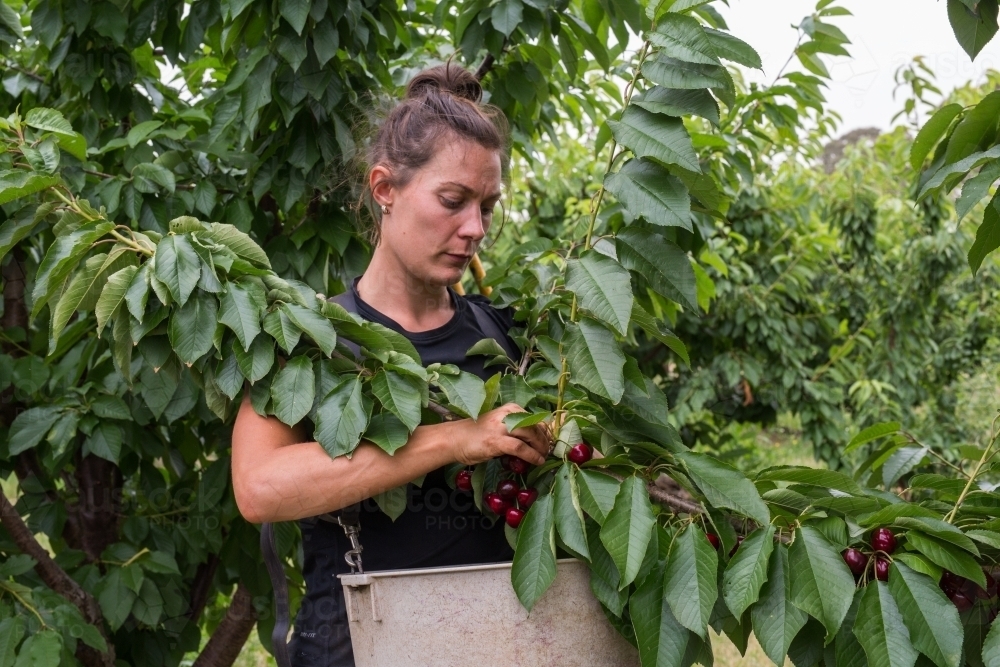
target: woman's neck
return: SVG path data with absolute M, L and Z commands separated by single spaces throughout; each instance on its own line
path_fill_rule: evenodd
M 367 269 L 358 282 L 358 293 L 362 300 L 400 325 L 406 331 L 417 333 L 438 328 L 451 320 L 454 312 L 447 286 L 429 284 L 415 275 L 382 248 L 378 246 Z

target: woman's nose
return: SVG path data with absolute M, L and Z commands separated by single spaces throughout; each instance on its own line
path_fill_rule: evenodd
M 458 231 L 459 236 L 478 244 L 485 237 L 488 224 L 479 206 L 470 206 L 467 214 L 463 218 L 461 226 Z

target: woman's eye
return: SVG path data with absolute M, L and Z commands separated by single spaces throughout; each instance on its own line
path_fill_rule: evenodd
M 444 198 L 441 198 L 441 202 L 445 207 L 453 209 L 458 208 L 461 204 L 461 202 L 448 199 Z

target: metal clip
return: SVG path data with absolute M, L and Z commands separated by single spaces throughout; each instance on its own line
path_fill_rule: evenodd
M 353 525 L 346 523 L 338 516 L 337 523 L 342 526 L 348 539 L 350 540 L 352 548 L 345 553 L 345 559 L 352 569 L 352 573 L 355 569 L 358 573 L 364 573 L 361 557 L 362 548 L 358 536 L 360 529 L 357 525 Z

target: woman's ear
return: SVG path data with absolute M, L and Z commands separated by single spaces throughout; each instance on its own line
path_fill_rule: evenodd
M 369 188 L 373 198 L 377 206 L 386 205 L 391 207 L 392 201 L 393 189 L 391 184 L 392 172 L 386 166 L 379 164 L 372 168 L 369 174 Z

